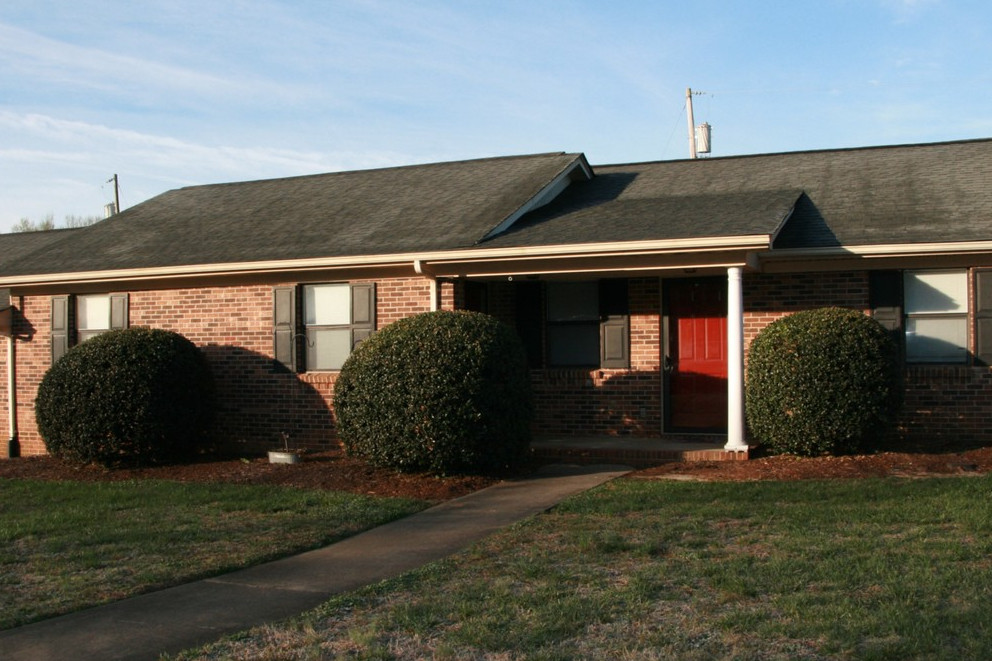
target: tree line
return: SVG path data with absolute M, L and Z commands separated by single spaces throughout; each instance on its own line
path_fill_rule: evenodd
M 54 218 L 54 214 L 49 213 L 46 217 L 39 221 L 34 221 L 26 217 L 22 217 L 18 222 L 12 226 L 11 232 L 22 232 L 45 231 L 60 228 L 75 228 L 88 226 L 100 221 L 103 217 L 97 216 L 66 215 L 62 224 L 57 227 Z

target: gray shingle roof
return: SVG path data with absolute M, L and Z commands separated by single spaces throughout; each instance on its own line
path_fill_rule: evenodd
M 653 196 L 645 191 L 629 190 L 639 183 L 637 173 L 600 173 L 591 181 L 574 184 L 553 203 L 530 214 L 504 234 L 485 243 L 482 247 L 535 246 L 559 244 L 681 239 L 763 235 L 771 237 L 786 219 L 803 192 L 798 189 Z M 608 200 L 601 195 L 604 189 L 613 190 L 618 196 Z M 619 181 L 627 181 L 630 185 L 621 191 Z
M 596 175 L 590 182 L 578 182 L 551 204 L 524 217 L 512 230 L 485 245 L 531 245 L 644 238 L 663 239 L 773 233 L 790 194 L 796 210 L 775 241 L 775 248 L 987 240 L 992 239 L 992 139 L 965 142 L 790 153 L 593 167 Z
M 184 188 L 167 192 L 73 235 L 71 240 L 53 241 L 26 256 L 3 263 L 3 273 L 13 275 L 244 262 L 440 250 L 469 247 L 526 203 L 579 158 L 578 154 L 553 153 L 536 155 L 485 159 Z
M 443 251 L 470 248 L 506 248 L 587 243 L 763 235 L 775 238 L 774 248 L 809 248 L 882 244 L 992 240 L 992 139 L 960 142 L 599 166 L 593 179 L 576 181 L 552 202 L 523 216 L 508 231 L 484 241 L 480 239 L 584 158 L 579 154 L 558 153 L 508 157 L 185 188 L 165 193 L 92 227 L 44 233 L 0 236 L 0 272 L 9 276 L 140 268 Z
M 19 232 L 0 234 L 0 272 L 6 272 L 8 266 L 21 260 L 27 256 L 53 244 L 69 238 L 80 232 L 82 228 L 74 228 L 43 231 Z

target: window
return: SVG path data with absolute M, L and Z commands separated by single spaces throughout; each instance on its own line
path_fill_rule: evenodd
M 128 328 L 128 295 L 124 293 L 85 295 L 71 296 L 54 296 L 51 300 L 51 345 L 53 362 L 63 355 L 69 347 L 112 329 Z
M 548 361 L 551 366 L 597 366 L 599 362 L 599 306 L 598 287 L 596 282 L 553 283 L 547 285 L 547 317 Z
M 547 362 L 550 367 L 582 367 L 629 368 L 629 322 L 627 288 L 627 280 L 603 280 L 590 282 L 552 282 L 547 284 L 546 297 Z
M 290 369 L 295 370 L 300 347 L 307 371 L 324 371 L 339 370 L 353 349 L 373 332 L 375 327 L 375 300 L 373 284 L 330 283 L 303 286 L 299 295 L 296 287 L 279 287 L 274 290 L 274 339 L 276 359 Z M 302 314 L 297 318 L 296 309 L 302 307 Z M 297 306 L 297 295 L 301 296 L 301 306 Z M 302 338 L 306 340 L 302 343 L 297 341 Z
M 77 342 L 81 342 L 94 336 L 103 333 L 111 328 L 110 312 L 111 308 L 109 295 L 87 295 L 77 297 L 76 302 L 77 332 Z
M 353 338 L 351 292 L 351 286 L 347 284 L 328 284 L 304 286 L 304 323 L 306 328 L 307 348 L 307 370 L 339 370 L 353 349 Z
M 870 302 L 873 317 L 883 325 L 903 347 L 906 361 L 912 363 L 965 363 L 969 360 L 968 341 L 969 317 L 968 271 L 963 269 L 953 270 L 876 271 L 870 272 Z M 976 317 L 981 317 L 981 310 L 977 310 Z
M 906 358 L 908 362 L 931 363 L 965 363 L 968 356 L 968 289 L 967 272 L 963 270 L 949 271 L 906 271 L 903 275 L 905 310 Z

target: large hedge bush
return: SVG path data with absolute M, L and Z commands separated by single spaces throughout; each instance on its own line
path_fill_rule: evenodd
M 746 378 L 746 416 L 750 432 L 759 443 L 774 453 L 790 453 L 806 456 L 849 453 L 869 449 L 876 444 L 892 422 L 900 404 L 902 391 L 897 347 L 886 330 L 876 321 L 857 311 L 838 308 L 821 308 L 793 314 L 771 323 L 754 339 L 749 350 Z
M 364 341 L 346 361 L 335 384 L 334 405 L 339 435 L 347 451 L 374 464 L 409 471 L 428 471 L 438 474 L 497 471 L 521 463 L 529 448 L 532 405 L 528 371 L 523 349 L 516 334 L 494 318 L 480 313 L 439 311 L 412 316 L 393 323 Z
M 40 385 L 35 405 L 38 427 L 50 454 L 73 461 L 109 465 L 170 461 L 187 457 L 203 439 L 214 412 L 214 391 L 210 370 L 203 355 L 189 340 L 174 332 L 142 328 L 108 331 L 72 348 L 48 370 Z

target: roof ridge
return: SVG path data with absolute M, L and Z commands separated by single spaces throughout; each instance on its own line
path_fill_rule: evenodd
M 501 156 L 493 156 L 443 161 L 433 161 L 425 163 L 418 163 L 333 171 L 289 176 L 189 185 L 171 190 L 188 190 L 197 188 L 235 186 L 264 183 L 273 183 L 283 181 L 293 181 L 329 177 L 401 170 L 422 169 L 436 167 L 477 163 L 529 159 L 559 156 L 565 156 L 578 157 L 582 152 L 571 153 L 563 151 Z
M 597 164 L 592 166 L 594 170 L 598 167 L 617 167 L 658 164 L 666 164 L 695 161 L 702 162 L 750 159 L 770 157 L 796 156 L 800 155 L 889 150 L 937 147 L 965 144 L 986 143 L 992 142 L 992 137 L 982 138 L 962 139 L 923 143 L 909 143 L 890 145 L 871 145 L 856 147 L 827 148 L 791 151 L 769 152 L 750 154 L 742 154 L 692 159 L 688 158 L 668 159 L 670 160 L 660 159 L 650 161 Z
M 38 229 L 19 231 L 12 231 L 0 233 L 0 236 L 30 236 L 45 233 L 45 234 L 56 233 L 63 233 L 85 229 L 97 223 L 92 223 L 91 225 L 87 225 L 76 227 L 56 227 L 48 229 Z M 107 219 L 101 219 L 101 221 Z

